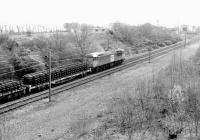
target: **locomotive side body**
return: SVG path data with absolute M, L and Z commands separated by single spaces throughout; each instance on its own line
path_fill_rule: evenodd
M 125 60 L 124 51 L 123 49 L 116 49 L 118 50 L 103 52 L 97 52 L 89 54 L 86 56 L 88 61 L 89 67 L 91 67 L 92 71 L 92 72 L 96 72 L 104 70 L 120 64 Z

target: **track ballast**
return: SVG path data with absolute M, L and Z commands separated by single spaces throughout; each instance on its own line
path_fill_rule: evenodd
M 52 89 L 52 93 L 50 94 L 54 95 L 62 92 L 67 90 L 84 84 L 89 82 L 100 78 L 111 74 L 133 66 L 140 63 L 149 61 L 149 54 L 147 53 L 143 54 L 143 55 L 128 59 L 121 65 L 98 73 L 94 74 L 88 76 L 71 82 L 56 87 Z M 27 96 L 14 101 L 13 101 L 0 105 L 0 114 L 4 114 L 5 113 L 23 106 L 36 101 L 43 99 L 48 97 L 48 90 L 47 90 Z M 171 45 L 167 47 L 162 48 L 151 52 L 151 59 L 152 59 L 165 54 L 169 52 L 184 46 L 184 42 L 179 42 L 179 43 Z M 194 40 L 189 40 L 188 43 L 193 41 Z

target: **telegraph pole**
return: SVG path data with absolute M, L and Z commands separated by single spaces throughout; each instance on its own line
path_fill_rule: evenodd
M 49 102 L 51 102 L 51 50 L 49 50 Z
M 185 33 L 185 42 L 184 47 L 186 47 L 186 30 Z
M 186 47 L 186 38 L 187 26 L 185 26 L 184 28 L 183 26 L 183 30 L 185 33 L 185 40 L 184 47 Z
M 149 57 L 149 64 L 151 61 L 151 47 L 148 47 Z

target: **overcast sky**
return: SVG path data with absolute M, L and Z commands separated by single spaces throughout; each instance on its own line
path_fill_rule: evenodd
M 15 25 L 17 24 L 22 25 L 32 25 L 37 24 L 51 26 L 62 26 L 66 22 L 74 22 L 85 23 L 102 26 L 106 26 L 113 22 L 118 21 L 126 23 L 135 25 L 142 24 L 148 22 L 165 26 L 171 26 L 181 24 L 200 25 L 200 0 L 0 0 L 1 7 L 0 8 L 0 24 Z

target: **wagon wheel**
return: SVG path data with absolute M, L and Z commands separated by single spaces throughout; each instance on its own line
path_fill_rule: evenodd
M 12 99 L 12 95 L 10 93 L 7 97 L 7 101 L 8 100 Z
M 17 92 L 14 93 L 14 98 L 17 98 L 19 95 L 19 93 Z

